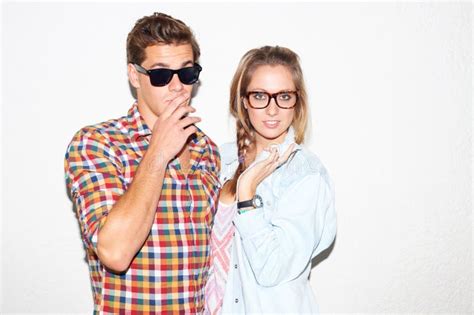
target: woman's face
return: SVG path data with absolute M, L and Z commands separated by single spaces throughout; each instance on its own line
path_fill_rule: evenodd
M 245 98 L 244 105 L 249 115 L 250 121 L 256 132 L 256 140 L 258 145 L 264 148 L 273 143 L 282 143 L 289 128 L 293 120 L 294 114 L 294 107 L 289 109 L 283 109 L 277 106 L 274 98 L 270 100 L 269 104 L 266 108 L 260 109 L 252 108 L 249 103 L 249 99 Z M 247 92 L 266 92 L 270 94 L 281 92 L 296 91 L 291 73 L 285 66 L 279 65 L 262 65 L 257 68 L 254 73 L 247 88 Z M 257 94 L 254 96 L 250 95 L 249 98 L 262 96 Z M 287 96 L 283 95 L 278 98 L 283 100 Z M 278 104 L 282 105 L 283 101 Z

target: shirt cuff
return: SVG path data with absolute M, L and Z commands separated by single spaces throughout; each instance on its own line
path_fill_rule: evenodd
M 264 213 L 263 208 L 257 208 L 259 209 L 251 210 L 241 214 L 237 214 L 234 219 L 234 224 L 238 230 L 242 238 L 246 238 L 251 237 L 264 231 L 268 226 L 268 222 L 264 218 Z

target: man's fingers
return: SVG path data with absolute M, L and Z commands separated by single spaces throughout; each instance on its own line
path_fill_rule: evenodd
M 190 113 L 194 112 L 197 110 L 191 106 L 180 106 L 182 107 L 178 107 L 172 114 L 170 118 L 176 121 L 178 121 L 185 118 L 183 118 L 183 117 Z
M 180 127 L 184 129 L 185 128 L 192 124 L 194 124 L 201 121 L 201 118 L 197 117 L 192 117 L 188 116 L 180 120 L 178 124 L 179 124 Z
M 162 114 L 163 118 L 165 118 L 169 117 L 182 105 L 187 103 L 190 97 L 189 95 L 185 94 L 181 94 L 174 99 L 168 104 L 166 108 Z
M 194 133 L 198 132 L 197 131 L 197 127 L 193 125 L 191 125 L 184 129 L 184 130 L 186 137 L 187 138 Z

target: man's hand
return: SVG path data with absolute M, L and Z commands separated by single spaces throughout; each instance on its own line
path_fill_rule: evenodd
M 157 158 L 161 158 L 166 163 L 177 155 L 181 150 L 185 144 L 189 136 L 198 130 L 194 124 L 202 120 L 198 117 L 188 115 L 196 111 L 192 106 L 188 105 L 190 97 L 188 94 L 181 94 L 174 99 L 156 121 L 152 133 L 152 137 L 150 143 L 150 147 L 154 146 L 160 152 L 161 156 L 157 156 Z

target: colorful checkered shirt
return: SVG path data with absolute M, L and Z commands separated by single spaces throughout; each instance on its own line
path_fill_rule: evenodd
M 213 218 L 216 210 L 219 187 L 220 158 L 216 145 L 199 129 L 190 144 L 191 160 L 188 175 L 183 174 L 177 159 L 171 160 L 167 167 L 153 225 L 146 241 L 124 274 L 117 274 L 106 270 L 99 260 L 96 253 L 98 231 L 105 221 L 108 213 L 115 203 L 127 189 L 143 156 L 147 149 L 151 131 L 146 125 L 135 103 L 129 111 L 127 116 L 84 128 L 77 132 L 69 145 L 65 158 L 66 183 L 76 209 L 88 262 L 94 299 L 94 313 L 132 314 L 145 313 L 167 313 L 186 314 L 203 312 L 204 286 L 208 276 L 209 260 L 209 240 Z

